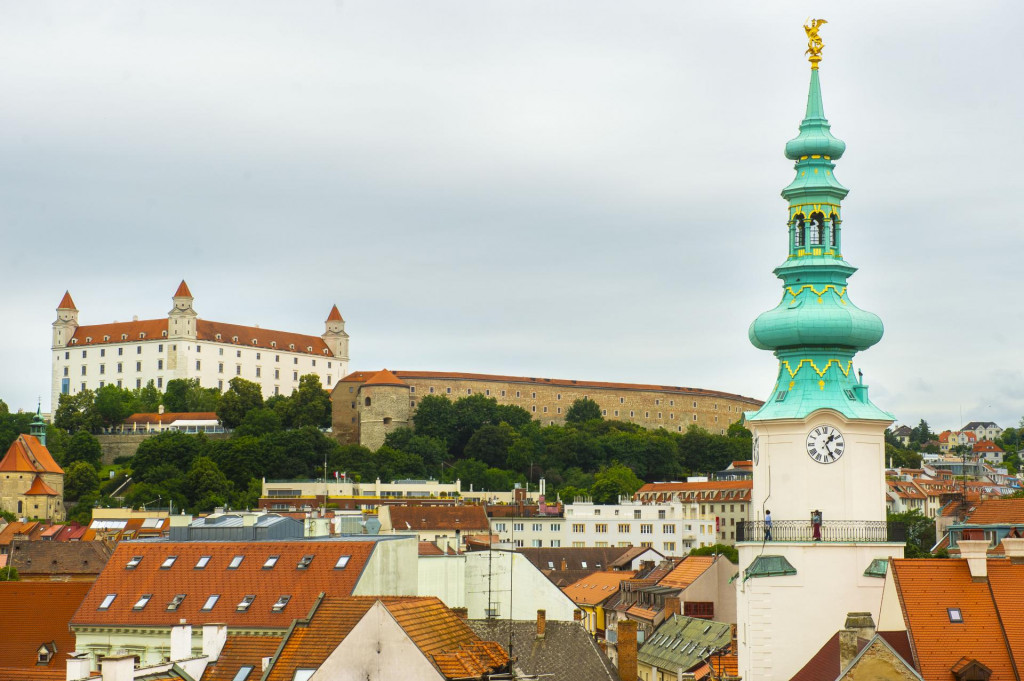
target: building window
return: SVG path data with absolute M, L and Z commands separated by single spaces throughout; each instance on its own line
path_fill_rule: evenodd
M 137 354 L 142 354 L 142 346 L 140 345 L 138 346 L 137 347 Z
M 524 523 L 513 523 L 513 531 L 516 532 L 523 532 L 524 530 Z
M 157 388 L 161 388 L 162 390 L 163 385 L 163 381 L 162 377 L 158 377 L 156 382 Z
M 87 369 L 85 365 L 84 364 L 81 368 L 81 375 L 85 376 L 86 374 L 87 376 Z
M 668 534 L 675 534 L 675 524 L 663 524 L 663 533 Z
M 573 524 L 572 529 L 573 533 L 585 533 L 585 525 L 581 523 L 579 524 Z
M 211 611 L 214 607 L 219 599 L 219 593 L 214 595 L 210 595 L 206 601 L 200 611 Z
M 640 534 L 653 534 L 653 524 L 640 524 Z
M 664 542 L 663 547 L 666 552 L 674 552 L 676 548 L 675 542 Z
M 259 378 L 260 376 L 261 378 L 261 369 L 260 367 L 256 367 L 255 372 L 255 377 Z
M 541 523 L 534 523 L 532 526 L 532 530 L 535 532 L 539 532 L 543 530 L 543 527 Z
M 195 368 L 197 371 L 201 369 L 201 362 L 200 360 L 196 360 L 195 364 Z
M 162 359 L 158 359 L 158 363 L 157 369 L 159 370 L 163 370 L 163 361 Z
M 447 387 L 446 390 L 446 394 L 451 394 L 452 390 L 450 387 Z
M 620 523 L 617 527 L 618 533 L 629 533 L 631 530 L 631 525 L 627 523 Z
M 595 533 L 607 533 L 608 529 L 608 525 L 605 523 L 596 523 L 595 526 Z

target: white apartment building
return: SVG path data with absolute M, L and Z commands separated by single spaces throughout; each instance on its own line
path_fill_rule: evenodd
M 684 556 L 692 549 L 714 544 L 716 540 L 715 520 L 699 514 L 699 504 L 674 501 L 658 503 L 646 503 L 621 499 L 618 505 L 593 504 L 590 500 L 565 505 L 566 545 L 575 547 L 636 546 L 653 548 L 667 556 Z
M 130 389 L 141 388 L 151 381 L 162 391 L 171 379 L 198 379 L 203 387 L 225 390 L 231 378 L 240 377 L 261 385 L 264 397 L 279 394 L 289 395 L 298 385 L 300 377 L 307 374 L 316 374 L 328 390 L 348 372 L 348 336 L 344 329 L 345 323 L 337 307 L 333 307 L 325 323 L 325 332 L 321 337 L 211 321 L 199 318 L 193 307 L 194 298 L 183 280 L 173 296 L 173 307 L 165 318 L 91 325 L 79 325 L 79 312 L 67 291 L 57 308 L 58 318 L 53 324 L 51 410 L 55 412 L 60 394 L 73 394 L 87 389 L 96 390 L 108 384 Z
M 506 543 L 515 548 L 529 547 L 534 548 L 561 548 L 565 539 L 565 519 L 561 516 L 531 516 L 529 517 L 489 517 L 491 532 L 499 537 L 501 542 Z

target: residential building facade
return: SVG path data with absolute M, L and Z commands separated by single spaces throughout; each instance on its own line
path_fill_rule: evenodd
M 658 503 L 674 501 L 694 506 L 700 516 L 714 521 L 714 543 L 733 545 L 736 541 L 737 524 L 750 519 L 750 500 L 753 483 L 750 478 L 731 480 L 720 480 L 710 481 L 702 477 L 691 477 L 685 482 L 658 482 L 644 484 L 634 495 L 634 499 L 643 503 Z
M 348 336 L 344 329 L 345 323 L 336 306 L 330 310 L 322 336 L 306 335 L 200 319 L 193 306 L 194 298 L 183 280 L 172 298 L 173 306 L 165 318 L 87 325 L 79 325 L 79 311 L 68 292 L 57 307 L 58 319 L 53 323 L 51 411 L 56 411 L 59 394 L 74 394 L 87 389 L 94 391 L 108 384 L 130 389 L 141 388 L 151 381 L 161 391 L 171 379 L 198 379 L 203 387 L 225 390 L 231 378 L 239 377 L 259 384 L 265 397 L 277 394 L 288 395 L 297 387 L 301 376 L 315 373 L 328 391 L 348 370 Z
M 667 556 L 685 556 L 691 549 L 715 544 L 715 521 L 699 513 L 699 504 L 674 501 L 651 503 L 621 499 L 619 504 L 609 505 L 596 504 L 588 500 L 579 500 L 565 506 L 565 542 L 568 547 L 624 547 L 633 546 L 653 548 Z

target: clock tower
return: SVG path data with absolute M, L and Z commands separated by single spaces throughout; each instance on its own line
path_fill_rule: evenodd
M 778 380 L 761 410 L 745 414 L 746 425 L 753 434 L 753 486 L 750 516 L 737 534 L 741 573 L 736 581 L 740 675 L 747 679 L 784 681 L 791 678 L 845 622 L 847 612 L 871 612 L 877 622 L 887 557 L 903 557 L 903 543 L 886 522 L 885 431 L 894 417 L 873 404 L 853 360 L 856 353 L 879 342 L 884 329 L 877 315 L 858 308 L 851 299 L 847 282 L 856 269 L 843 258 L 844 229 L 841 203 L 849 191 L 834 176 L 835 163 L 845 152 L 845 143 L 833 136 L 824 114 L 818 68 L 823 44 L 817 32 L 824 20 L 814 20 L 806 27 L 811 67 L 807 108 L 798 136 L 786 144 L 785 157 L 795 162 L 796 178 L 781 192 L 788 205 L 786 228 L 786 260 L 773 271 L 782 282 L 781 300 L 775 308 L 761 314 L 748 329 L 751 342 L 759 349 L 772 350 L 779 362 Z

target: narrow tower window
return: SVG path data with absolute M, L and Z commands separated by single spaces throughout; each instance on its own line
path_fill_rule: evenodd
M 809 241 L 811 246 L 822 246 L 824 227 L 824 217 L 822 213 L 814 212 L 810 217 Z
M 829 220 L 829 227 L 830 231 L 829 238 L 829 245 L 837 250 L 839 249 L 838 238 L 838 217 L 835 213 L 831 213 Z
M 804 218 L 803 214 L 798 214 L 793 218 L 794 241 L 795 248 L 800 248 L 804 247 L 805 243 Z

